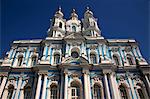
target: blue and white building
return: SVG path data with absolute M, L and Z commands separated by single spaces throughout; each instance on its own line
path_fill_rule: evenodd
M 92 11 L 88 7 L 85 12 L 83 19 L 80 21 L 74 8 L 72 12 L 69 20 L 63 19 L 63 14 L 60 7 L 52 19 L 48 31 L 47 30 L 48 36 L 44 39 L 22 40 L 13 41 L 10 51 L 7 52 L 6 57 L 2 60 L 0 60 L 0 99 L 150 99 L 150 66 L 142 56 L 137 42 L 133 39 L 106 39 L 101 35 L 101 31 L 98 25 L 97 20 L 94 16 Z

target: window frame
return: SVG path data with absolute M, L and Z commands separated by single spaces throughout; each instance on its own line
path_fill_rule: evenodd
M 17 66 L 21 67 L 20 66 L 22 65 L 23 61 L 23 55 L 19 55 L 21 56 L 18 56 Z
M 97 58 L 96 54 L 92 53 L 90 53 L 90 60 L 91 63 L 93 64 L 97 64 Z M 91 57 L 91 56 L 95 56 L 93 57 Z
M 50 99 L 58 99 L 58 94 L 57 96 L 58 92 L 58 87 L 55 83 L 54 85 L 51 85 L 50 88 Z M 54 89 L 53 90 L 53 88 L 54 88 Z M 54 93 L 54 94 L 53 95 L 53 93 Z
M 31 99 L 32 95 L 32 90 L 30 86 L 25 86 L 24 91 L 24 99 Z
M 13 85 L 9 85 L 8 87 L 8 92 L 7 99 L 11 99 L 13 95 L 15 89 Z M 11 91 L 11 94 L 9 95 L 10 92 L 9 91 Z

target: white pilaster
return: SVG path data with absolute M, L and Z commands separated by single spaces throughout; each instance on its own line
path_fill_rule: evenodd
M 142 57 L 139 47 L 138 47 L 134 50 L 137 50 L 138 55 L 141 57 Z
M 45 99 L 46 91 L 47 78 L 47 74 L 45 74 L 44 77 L 43 88 L 42 93 L 42 97 L 40 98 Z
M 111 99 L 110 96 L 109 88 L 108 85 L 107 76 L 108 75 L 104 74 L 104 83 L 106 96 L 106 99 Z
M 147 75 L 145 73 L 145 77 L 147 84 L 148 82 L 148 87 L 150 87 L 150 81 L 148 79 Z
M 4 90 L 3 96 L 0 97 L 0 98 L 5 99 L 7 99 L 8 93 L 8 89 L 6 87 Z
M 68 73 L 66 72 L 64 73 L 65 77 L 65 81 L 64 94 L 64 99 L 68 99 Z
M 92 99 L 91 92 L 91 88 L 90 79 L 90 75 L 88 73 L 87 77 L 88 75 L 87 79 L 88 79 L 87 83 L 88 81 L 88 89 L 89 95 L 89 99 Z
M 120 96 L 118 86 L 116 79 L 116 77 L 114 73 L 114 72 L 110 75 L 112 75 L 112 81 L 113 79 L 115 90 L 114 88 L 116 95 L 117 99 L 120 99 Z
M 4 76 L 0 87 L 0 95 L 1 97 L 3 90 L 4 92 L 4 88 L 6 83 L 7 78 L 8 77 Z
M 136 99 L 136 96 L 133 84 L 132 85 L 132 81 L 130 77 L 131 76 L 128 76 L 128 80 L 130 85 L 132 94 L 134 98 L 135 99 Z
M 146 81 L 148 89 L 147 87 L 148 90 L 149 95 L 150 93 L 150 82 L 146 74 L 144 74 L 145 76 Z
M 116 92 L 116 91 L 113 78 L 113 73 L 111 73 L 110 76 L 110 84 L 112 92 L 112 99 L 118 99 Z
M 135 57 L 139 57 L 138 56 L 136 52 L 136 48 L 134 46 L 132 49 L 135 56 Z
M 62 99 L 63 97 L 63 91 L 64 81 L 64 77 L 62 72 L 61 74 L 61 80 L 60 93 L 60 98 Z
M 85 94 L 84 95 L 85 99 L 89 99 L 89 96 L 88 93 L 89 95 L 88 90 L 88 84 L 87 79 L 87 75 L 88 74 L 84 73 L 84 92 Z
M 8 57 L 10 60 L 13 53 L 14 49 L 12 47 L 9 53 Z
M 37 86 L 36 91 L 35 99 L 39 99 L 40 97 L 41 84 L 41 80 L 42 76 L 43 75 L 39 74 Z
M 106 46 L 107 45 L 103 45 L 104 53 L 104 55 L 105 57 L 107 52 L 105 51 L 107 51 Z
M 18 99 L 24 99 L 24 90 L 22 89 L 20 89 L 20 98 Z
M 21 87 L 22 80 L 22 76 L 20 76 L 19 79 L 17 88 L 16 92 L 15 97 L 14 99 L 18 99 L 19 92 Z

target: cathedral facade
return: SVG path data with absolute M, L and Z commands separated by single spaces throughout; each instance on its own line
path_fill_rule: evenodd
M 97 20 L 94 16 L 92 11 L 88 7 L 85 12 L 83 19 L 79 20 L 76 12 L 73 8 L 69 21 L 63 18 L 63 14 L 60 7 L 52 19 L 50 27 L 47 32 L 48 36 L 44 39 L 25 40 L 21 40 L 13 41 L 10 51 L 8 51 L 4 59 L 0 61 L 0 99 L 149 99 L 150 97 L 150 71 L 149 73 L 150 66 L 142 56 L 137 42 L 133 39 L 106 39 L 101 35 L 101 31 L 97 23 Z

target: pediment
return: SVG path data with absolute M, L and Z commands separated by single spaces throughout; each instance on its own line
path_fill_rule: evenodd
M 69 57 L 63 60 L 62 63 L 75 64 L 88 64 L 88 60 L 87 60 L 84 58 L 80 56 L 79 58 L 75 58 Z
M 72 33 L 63 38 L 68 39 L 77 39 L 80 40 L 78 39 L 83 40 L 86 39 L 80 34 L 82 33 Z

